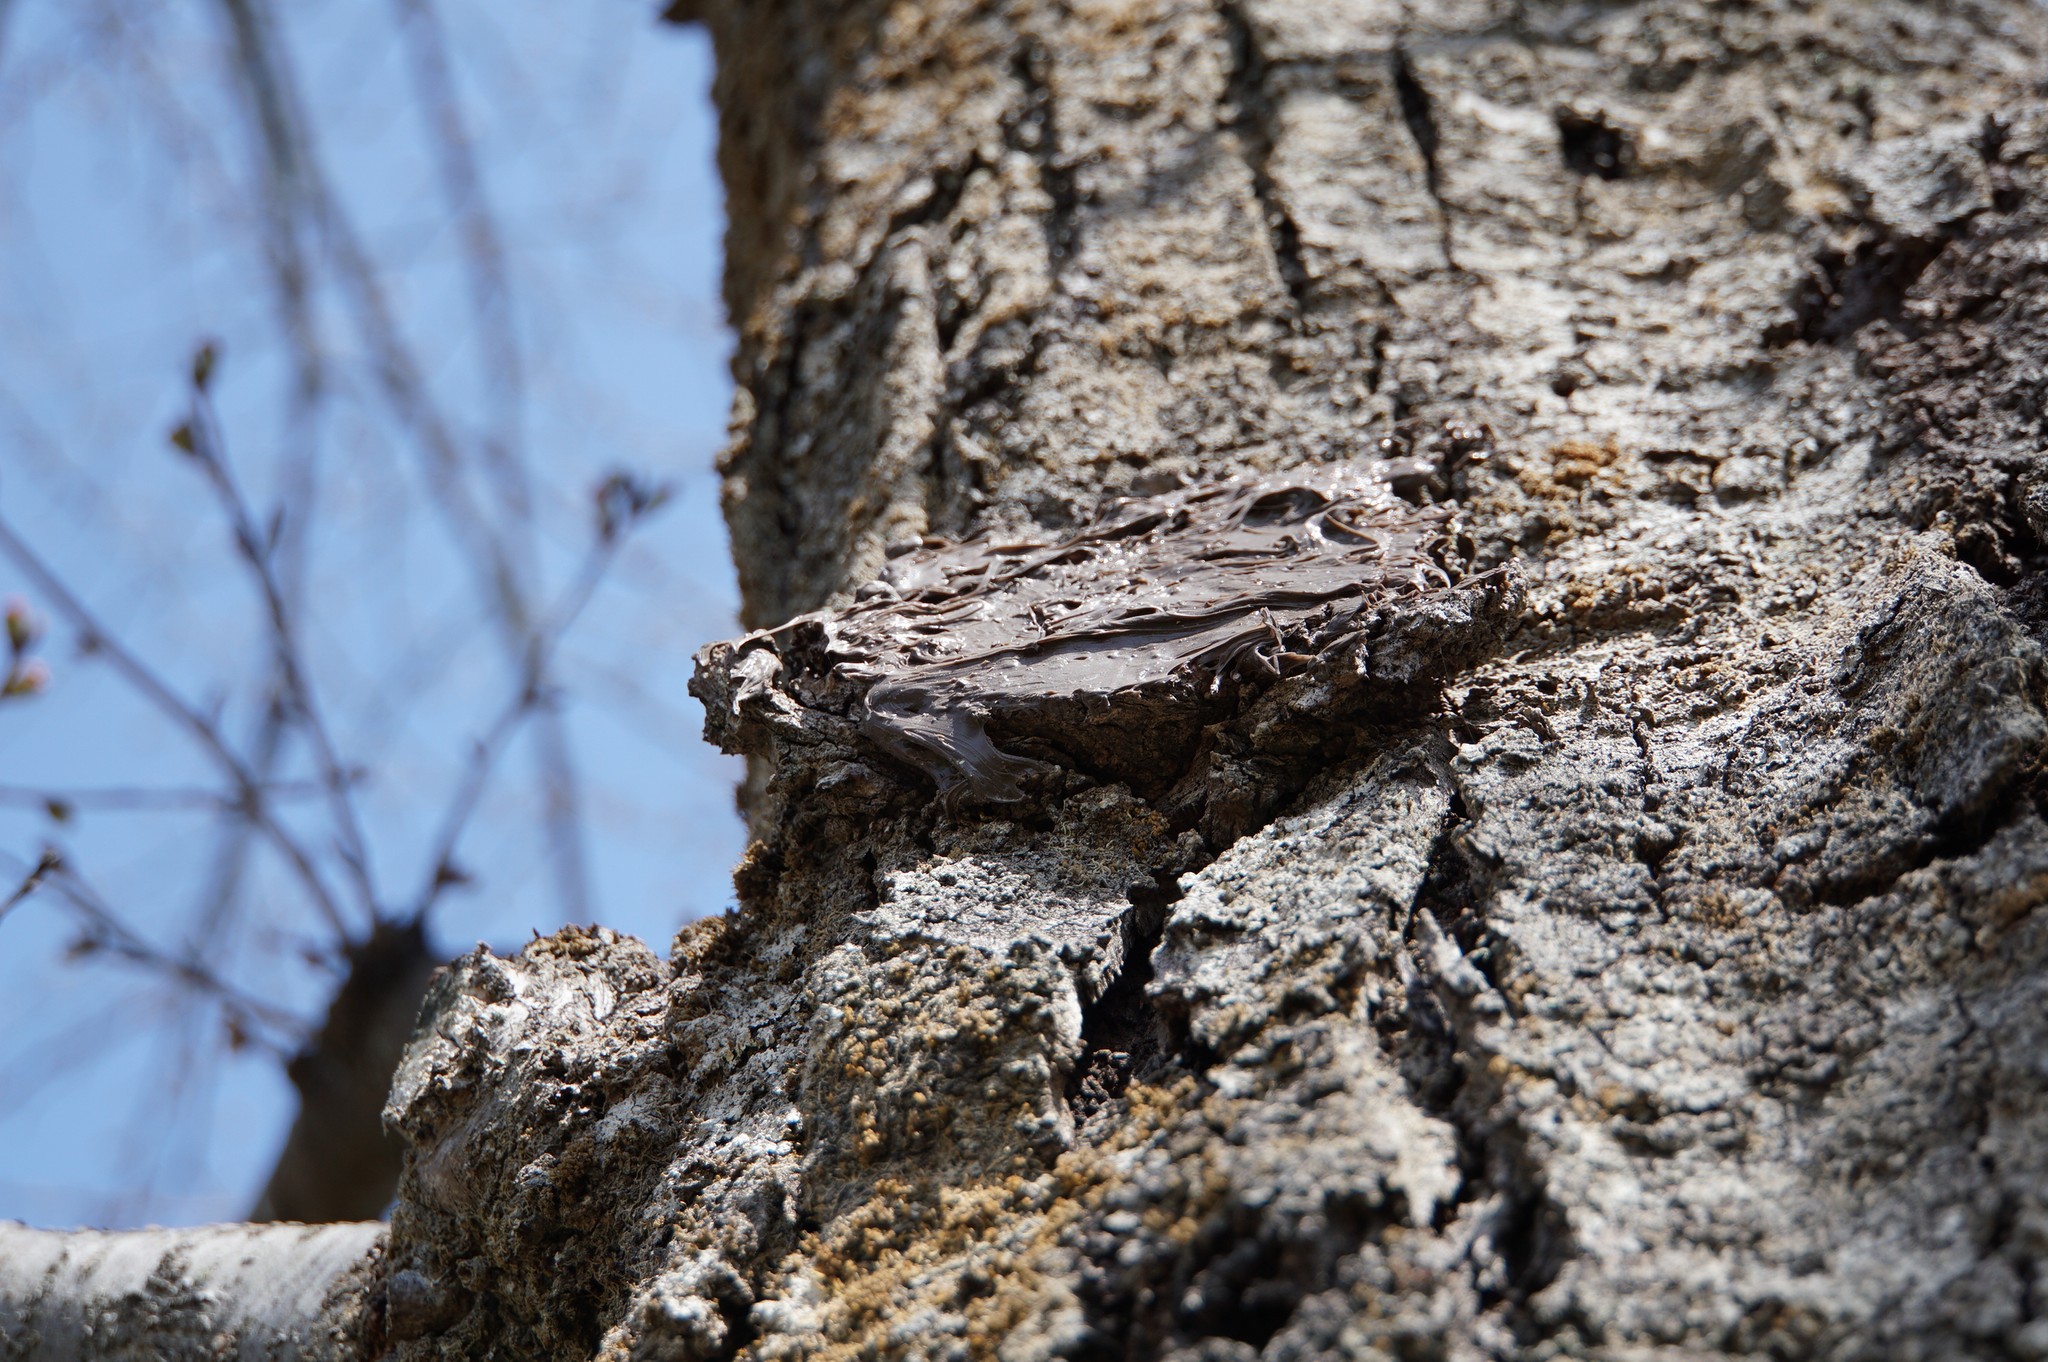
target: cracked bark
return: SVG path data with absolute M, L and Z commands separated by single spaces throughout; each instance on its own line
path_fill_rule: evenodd
M 2048 21 L 2032 4 L 1842 0 L 1621 4 L 971 0 L 690 2 L 719 44 L 739 386 L 726 488 L 752 627 L 848 605 L 903 544 L 925 535 L 1060 538 L 1112 497 L 1347 459 L 1394 458 L 1412 498 L 1457 510 L 1475 569 L 1517 563 L 1528 601 L 1511 634 L 1421 703 L 1333 712 L 1259 698 L 1177 753 L 1202 800 L 1154 803 L 1073 756 L 1108 735 L 1019 753 L 1056 770 L 1018 803 L 945 812 L 929 779 L 838 720 L 787 712 L 760 751 L 737 915 L 684 930 L 669 961 L 602 931 L 560 932 L 506 961 L 472 954 L 439 982 L 387 1109 L 411 1153 L 379 1275 L 398 1357 L 1993 1358 L 2048 1357 L 2048 913 L 2048 822 L 2039 810 L 2048 491 L 2039 431 L 2048 407 L 2048 123 L 2036 82 Z M 741 678 L 711 670 L 713 703 L 740 702 Z
M 2042 1088 L 1960 1025 L 1974 1007 L 2033 1037 L 2043 948 L 2033 767 L 2041 745 L 2033 456 L 2038 385 L 2008 344 L 2033 315 L 2027 203 L 2042 170 L 2029 70 L 2041 21 L 2025 6 L 1625 6 L 1152 4 L 946 4 L 833 11 L 865 37 L 836 56 L 818 142 L 794 161 L 810 186 L 778 274 L 786 301 L 816 288 L 819 243 L 863 242 L 896 177 L 990 146 L 926 238 L 961 338 L 993 281 L 1016 281 L 1000 314 L 1020 355 L 972 393 L 980 507 L 929 527 L 1041 533 L 1077 523 L 1102 496 L 1378 452 L 1438 465 L 1423 494 L 1460 504 L 1481 562 L 1520 562 L 1532 608 L 1498 655 L 1451 682 L 1437 715 L 1382 715 L 1286 755 L 1279 809 L 1234 826 L 1147 826 L 1142 799 L 933 820 L 886 754 L 778 744 L 745 911 L 721 947 L 798 972 L 855 969 L 834 998 L 860 1012 L 965 976 L 989 1006 L 1009 996 L 993 960 L 1044 986 L 1029 944 L 1122 930 L 1131 971 L 1042 1037 L 1040 1087 L 986 1081 L 1021 1058 L 914 1007 L 897 1013 L 964 1075 L 828 1082 L 815 1051 L 796 1095 L 788 1196 L 833 1175 L 832 1211 L 730 1261 L 755 1300 L 746 1345 L 759 1354 L 1195 1355 L 2028 1355 L 2041 1349 L 2042 1206 L 2015 1156 L 2042 1122 Z M 1104 845 L 1126 884 L 1167 883 L 1156 933 L 1102 886 Z M 875 900 L 834 909 L 842 843 L 873 859 Z M 759 40 L 759 13 L 703 4 L 723 51 Z M 974 346 L 954 342 L 939 406 L 959 420 Z M 877 563 L 754 622 L 848 599 Z M 863 1063 L 928 1064 L 879 1031 Z M 1452 433 L 1485 432 L 1486 463 L 1449 459 Z M 829 20 L 788 3 L 777 31 L 801 35 Z M 901 1103 L 945 1107 L 944 1121 L 903 1123 Z M 780 95 L 729 89 L 728 114 Z M 1080 980 L 1099 956 L 1054 954 Z

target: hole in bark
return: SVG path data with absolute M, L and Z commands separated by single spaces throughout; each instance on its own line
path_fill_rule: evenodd
M 722 1297 L 718 1302 L 718 1309 L 727 1326 L 726 1345 L 729 1350 L 727 1356 L 736 1357 L 746 1352 L 759 1337 L 758 1331 L 752 1322 L 749 1302 L 737 1297 Z
M 1169 1025 L 1145 990 L 1154 977 L 1151 954 L 1161 938 L 1169 905 L 1180 896 L 1176 879 L 1161 873 L 1153 885 L 1132 890 L 1133 911 L 1126 930 L 1124 967 L 1099 998 L 1082 1009 L 1082 1049 L 1065 1091 L 1079 1139 L 1093 1144 L 1095 1118 L 1113 1105 L 1133 1082 L 1153 1078 L 1174 1059 Z
M 1592 176 L 1611 181 L 1626 178 L 1633 168 L 1633 146 L 1627 134 L 1600 114 L 1587 115 L 1570 110 L 1559 110 L 1556 115 L 1562 156 L 1567 168 L 1582 176 Z
M 1206 1333 L 1262 1348 L 1286 1325 L 1308 1284 L 1291 1272 L 1274 1245 L 1253 1241 L 1239 1244 L 1203 1273 L 1199 1283 L 1204 1308 L 1187 1322 L 1194 1337 Z
M 1896 239 L 1871 237 L 1850 248 L 1824 250 L 1816 256 L 1808 278 L 1793 301 L 1795 321 L 1788 330 L 1765 337 L 1768 344 L 1782 344 L 1794 339 L 1823 342 L 1838 342 L 1877 320 L 1894 320 L 1901 315 L 1909 291 L 1946 246 L 1947 240 Z
M 1533 1341 L 1540 1331 L 1528 1314 L 1527 1302 L 1553 1281 L 1571 1253 L 1568 1226 L 1562 1209 L 1539 1184 L 1514 1198 L 1505 1209 L 1493 1239 L 1505 1270 L 1506 1289 L 1481 1293 L 1482 1305 L 1493 1303 L 1488 1296 L 1510 1302 L 1510 1326 L 1522 1342 Z

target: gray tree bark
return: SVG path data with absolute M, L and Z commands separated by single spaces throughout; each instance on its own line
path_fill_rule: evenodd
M 386 1112 L 410 1149 L 364 1347 L 423 1357 L 2036 1358 L 2048 1354 L 2048 838 L 2040 809 L 2048 356 L 2048 125 L 2040 81 L 2048 18 L 2030 3 L 1389 0 L 682 0 L 717 38 L 739 395 L 724 473 L 749 626 L 778 632 L 706 652 L 697 682 L 717 736 L 755 756 L 738 913 L 684 929 L 669 961 L 605 931 L 566 930 L 507 960 L 474 953 L 437 983 Z M 879 662 L 847 645 L 935 562 L 1071 541 L 1217 482 L 1369 467 L 1442 533 L 1441 574 L 1310 658 L 1274 622 L 1273 679 L 1212 667 L 1200 694 L 1108 686 L 1000 703 L 984 677 L 951 714 L 1023 772 L 1015 800 L 956 800 L 944 769 L 878 728 Z
M 363 1344 L 381 1306 L 374 1305 L 381 1226 L 375 1224 L 293 1225 L 233 1225 L 111 1233 L 40 1231 L 0 1221 L 0 1357 L 44 1359 L 238 1359 L 242 1362 L 301 1362 L 366 1356 Z

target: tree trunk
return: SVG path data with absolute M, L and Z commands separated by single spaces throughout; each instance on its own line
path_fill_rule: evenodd
M 314 1039 L 288 1064 L 287 1071 L 299 1098 L 299 1109 L 268 1180 L 249 1218 L 255 1221 L 325 1222 L 372 1219 L 383 1214 L 391 1203 L 402 1163 L 402 1146 L 381 1126 L 380 1113 L 394 1071 L 418 1016 L 421 1000 L 438 965 L 421 922 L 378 923 L 367 938 L 345 951 L 346 971 Z
M 410 1152 L 379 1280 L 398 1357 L 422 1357 L 1935 1358 L 2048 1358 L 2048 863 L 2039 797 L 2048 362 L 2048 123 L 2038 85 L 2048 21 L 2033 4 L 1838 0 L 1616 4 L 1245 0 L 681 0 L 717 38 L 739 387 L 726 495 L 754 638 L 706 650 L 697 681 L 717 737 L 755 757 L 738 913 L 684 929 L 670 962 L 605 931 L 566 930 L 505 961 L 476 952 L 437 982 L 386 1111 Z M 1354 595 L 1317 594 L 1335 564 L 1368 563 Z

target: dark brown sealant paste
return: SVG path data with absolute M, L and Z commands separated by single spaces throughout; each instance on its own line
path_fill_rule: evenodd
M 818 612 L 699 654 L 699 675 L 723 669 L 726 685 L 693 687 L 708 704 L 723 699 L 737 721 L 750 700 L 779 688 L 807 707 L 845 715 L 870 743 L 931 776 L 946 807 L 1020 800 L 1023 782 L 1048 764 L 1018 750 L 1085 726 L 1131 734 L 1156 720 L 1179 728 L 1232 687 L 1258 687 L 1303 674 L 1343 653 L 1359 679 L 1372 676 L 1368 629 L 1400 608 L 1459 588 L 1448 507 L 1410 505 L 1391 484 L 1409 470 L 1404 462 L 1373 460 L 1316 466 L 1114 501 L 1080 528 L 1061 537 L 976 538 L 957 543 L 929 541 L 896 555 L 848 608 Z M 713 736 L 738 746 L 721 716 L 711 721 Z

